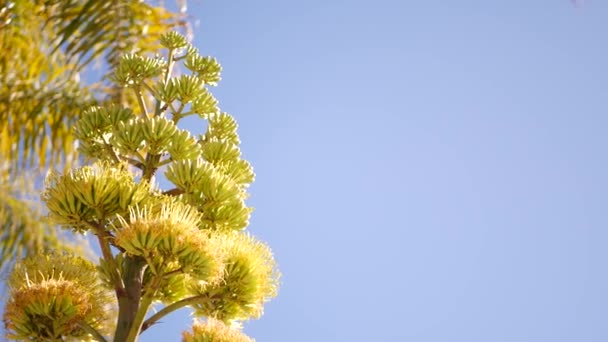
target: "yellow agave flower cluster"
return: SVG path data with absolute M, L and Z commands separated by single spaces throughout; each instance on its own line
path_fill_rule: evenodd
M 111 302 L 111 293 L 100 283 L 95 266 L 90 262 L 75 256 L 56 254 L 50 254 L 31 257 L 17 264 L 8 281 L 9 289 L 9 300 L 6 305 L 4 316 L 5 327 L 8 332 L 8 338 L 18 340 L 28 340 L 35 336 L 39 340 L 56 341 L 63 337 L 72 338 L 78 340 L 90 340 L 91 336 L 86 329 L 91 328 L 102 329 L 107 327 L 108 307 Z
M 239 331 L 231 328 L 220 321 L 213 319 L 209 319 L 203 323 L 199 322 L 195 323 L 192 328 L 192 332 L 183 332 L 183 342 L 256 342 Z
M 216 234 L 201 231 L 198 227 L 199 214 L 194 207 L 175 201 L 160 204 L 156 207 L 148 206 L 131 210 L 129 219 L 118 217 L 120 228 L 116 228 L 115 239 L 115 244 L 130 255 L 143 257 L 147 262 L 150 272 L 155 275 L 178 271 L 191 277 L 191 278 L 208 282 L 220 276 L 222 250 L 213 236 Z
M 194 307 L 195 315 L 207 318 L 206 323 L 196 323 L 192 333 L 184 333 L 184 341 L 252 341 L 234 327 L 236 321 L 260 317 L 265 302 L 277 294 L 279 274 L 269 247 L 242 230 L 248 226 L 251 209 L 245 205 L 248 185 L 255 179 L 250 163 L 241 158 L 236 121 L 229 115 L 221 112 L 206 87 L 219 81 L 221 68 L 215 59 L 201 56 L 179 33 L 172 32 L 163 36 L 161 42 L 168 50 L 168 60 L 132 55 L 123 57 L 112 78 L 119 85 L 133 90 L 139 101 L 136 109 L 119 105 L 99 106 L 86 109 L 73 131 L 80 141 L 79 149 L 84 156 L 95 161 L 92 165 L 77 168 L 62 175 L 50 173 L 42 197 L 48 208 L 50 218 L 63 228 L 96 235 L 103 255 L 97 268 L 75 256 L 38 256 L 18 262 L 10 280 L 10 297 L 4 317 L 9 339 L 39 340 L 69 338 L 106 340 L 102 327 L 116 326 L 115 341 L 135 341 L 138 334 L 149 328 L 164 315 L 184 306 Z M 194 114 L 208 121 L 207 132 L 197 138 L 178 126 L 180 119 Z M 164 191 L 153 183 L 158 169 L 164 169 L 164 175 L 175 187 Z M 108 323 L 102 309 L 110 303 L 119 308 L 117 324 Z M 192 75 L 172 77 L 173 66 L 181 60 Z M 165 307 L 152 316 L 146 314 L 153 302 L 165 303 Z M 114 290 L 117 301 L 108 300 L 107 292 Z
M 202 298 L 200 302 L 193 305 L 196 314 L 207 317 L 211 317 L 225 321 L 258 318 L 262 315 L 263 304 L 267 298 L 271 298 L 276 295 L 277 287 L 278 272 L 269 248 L 249 235 L 241 233 L 232 233 L 221 236 L 222 246 L 225 250 L 222 261 L 225 266 L 222 277 L 220 282 L 204 283 L 194 283 L 189 290 Z

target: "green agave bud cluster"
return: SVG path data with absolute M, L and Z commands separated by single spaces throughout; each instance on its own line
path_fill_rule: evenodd
M 87 166 L 73 170 L 64 175 L 60 176 L 54 173 L 50 173 L 46 180 L 46 189 L 42 194 L 42 200 L 46 203 L 51 218 L 58 224 L 80 231 L 90 230 L 92 224 L 97 224 L 114 215 L 126 212 L 130 206 L 141 204 L 148 196 L 150 191 L 148 182 L 136 182 L 133 174 L 125 170 L 121 165 L 111 166 L 105 163 L 101 163 L 93 166 Z
M 178 133 L 174 134 L 172 140 L 166 148 L 167 152 L 170 154 L 172 161 L 185 160 L 190 160 L 199 158 L 202 154 L 202 150 L 196 139 L 187 131 L 181 129 Z
M 132 54 L 123 57 L 112 79 L 121 86 L 131 88 L 138 100 L 139 108 L 126 108 L 116 105 L 86 108 L 74 129 L 84 156 L 95 161 L 93 165 L 76 168 L 62 175 L 50 172 L 42 197 L 54 222 L 65 228 L 96 235 L 103 255 L 96 270 L 83 262 L 56 258 L 59 264 L 56 273 L 50 269 L 52 262 L 21 262 L 13 272 L 9 305 L 5 317 L 11 338 L 35 340 L 73 336 L 84 341 L 107 318 L 97 310 L 108 302 L 105 291 L 114 289 L 120 313 L 116 325 L 118 341 L 134 341 L 132 332 L 155 323 L 154 315 L 144 324 L 148 308 L 156 301 L 167 305 L 158 315 L 186 305 L 194 308 L 197 315 L 208 317 L 207 323 L 197 323 L 191 333 L 183 334 L 186 341 L 252 341 L 239 331 L 224 325 L 229 322 L 260 317 L 265 303 L 277 294 L 279 275 L 270 248 L 243 231 L 248 225 L 252 209 L 246 205 L 248 187 L 255 177 L 252 167 L 241 155 L 237 123 L 233 117 L 220 111 L 216 100 L 206 88 L 219 82 L 221 68 L 214 58 L 200 56 L 178 32 L 162 36 L 161 44 L 169 49 L 167 61 Z M 180 120 L 187 115 L 196 115 L 208 122 L 206 133 L 197 138 L 178 126 Z M 166 178 L 175 187 L 162 191 L 152 182 L 161 167 Z M 172 76 L 173 65 L 181 60 L 193 75 Z M 123 311 L 136 307 L 138 311 L 130 316 Z M 139 306 L 129 305 L 130 300 L 139 300 Z M 128 338 L 119 329 L 130 329 Z M 85 275 L 96 281 L 83 281 Z
M 102 160 L 110 160 L 113 153 L 113 146 L 109 144 L 109 140 L 114 134 L 120 126 L 133 117 L 133 112 L 129 109 L 113 105 L 106 107 L 101 107 L 95 106 L 88 109 L 83 112 L 80 119 L 76 124 L 73 129 L 75 137 L 79 140 L 79 151 L 87 157 Z
M 182 35 L 177 32 L 172 31 L 168 33 L 161 36 L 160 41 L 161 45 L 169 49 L 180 49 L 189 46 L 187 39 Z
M 245 335 L 238 329 L 229 327 L 219 320 L 209 319 L 205 322 L 198 322 L 193 325 L 192 332 L 183 332 L 183 342 L 255 342 L 255 340 L 250 338 Z
M 130 110 L 117 107 L 104 108 L 94 107 L 84 111 L 82 119 L 75 125 L 75 134 L 81 140 L 80 151 L 88 157 L 95 157 L 100 160 L 111 161 L 118 159 L 127 161 L 129 156 L 143 163 L 142 153 L 150 153 L 154 154 L 169 153 L 172 160 L 176 160 L 196 158 L 201 155 L 201 146 L 197 141 L 188 131 L 177 128 L 174 122 L 163 117 L 145 118 L 137 118 Z
M 214 138 L 202 144 L 202 154 L 203 158 L 215 166 L 219 170 L 228 177 L 244 191 L 250 183 L 254 181 L 255 175 L 251 166 L 248 162 L 240 158 L 241 153 L 237 145 L 228 143 Z
M 110 146 L 122 155 L 136 155 L 142 153 L 145 147 L 143 131 L 143 127 L 145 124 L 144 120 L 139 118 L 133 118 L 127 121 L 121 122 L 115 126 L 115 130 L 111 134 L 109 140 L 111 144 Z
M 148 153 L 157 154 L 165 152 L 167 147 L 172 141 L 178 130 L 174 123 L 171 121 L 161 117 L 155 117 L 150 119 L 146 118 L 139 120 L 140 125 L 138 125 L 141 129 L 142 135 L 146 143 L 148 149 Z
M 177 85 L 177 100 L 183 103 L 188 103 L 195 99 L 199 98 L 204 94 L 209 94 L 205 87 L 205 83 L 203 79 L 200 78 L 193 75 L 182 75 L 179 79 L 173 79 L 177 81 L 172 83 Z
M 50 254 L 45 256 L 35 256 L 24 260 L 17 264 L 8 282 L 9 292 L 9 300 L 6 305 L 4 316 L 5 327 L 8 338 L 18 340 L 30 340 L 35 337 L 39 340 L 57 341 L 67 337 L 77 341 L 87 341 L 92 339 L 85 327 L 103 330 L 108 316 L 108 306 L 111 301 L 110 293 L 101 285 L 95 266 L 91 263 L 81 258 L 75 256 Z
M 185 63 L 185 67 L 192 71 L 201 79 L 207 84 L 212 85 L 216 85 L 221 79 L 220 75 L 222 70 L 220 65 L 215 58 L 209 57 L 204 57 L 197 54 L 190 54 L 187 58 Z
M 208 162 L 201 159 L 195 160 L 185 160 L 173 163 L 165 174 L 167 178 L 186 193 L 185 197 L 189 203 L 197 207 L 202 214 L 200 222 L 203 229 L 227 230 L 239 230 L 244 228 L 248 225 L 251 209 L 247 207 L 244 202 L 246 194 L 233 179 Z
M 246 206 L 244 201 L 247 197 L 246 189 L 255 177 L 251 164 L 241 158 L 241 153 L 238 146 L 240 142 L 237 132 L 237 125 L 235 120 L 227 113 L 210 114 L 207 131 L 199 140 L 201 148 L 201 158 L 194 160 L 185 160 L 172 164 L 164 175 L 184 192 L 189 203 L 198 207 L 203 214 L 201 227 L 205 229 L 228 230 L 239 230 L 248 226 L 251 209 Z
M 116 83 L 124 87 L 132 87 L 141 85 L 144 80 L 161 75 L 161 74 L 166 66 L 166 62 L 162 59 L 156 58 L 143 57 L 136 54 L 129 54 L 122 57 L 114 74 L 113 75 L 112 80 Z
M 166 83 L 162 83 L 156 87 L 157 98 L 164 102 L 169 103 L 176 101 L 186 104 L 196 100 L 201 103 L 196 106 L 199 111 L 217 111 L 217 102 L 206 88 L 204 80 L 198 77 L 191 75 L 183 75 L 179 77 L 169 79 Z M 205 104 L 207 106 L 202 106 L 201 104 Z M 202 113 L 197 114 L 202 115 Z
M 192 112 L 198 114 L 200 117 L 205 119 L 214 114 L 218 113 L 218 101 L 213 97 L 209 91 L 205 90 L 205 92 L 202 92 L 199 97 L 194 100 L 191 105 Z
M 213 140 L 217 140 L 236 145 L 240 145 L 240 140 L 238 136 L 237 131 L 238 126 L 235 119 L 226 113 L 221 113 L 221 114 L 210 116 L 208 129 L 204 136 L 200 139 L 204 142 L 207 142 Z

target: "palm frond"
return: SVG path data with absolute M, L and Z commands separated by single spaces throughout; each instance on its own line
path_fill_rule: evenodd
M 38 166 L 43 167 L 54 164 L 68 162 L 73 152 L 73 139 L 68 129 L 73 123 L 82 107 L 92 102 L 93 98 L 89 89 L 81 84 L 78 76 L 70 72 L 72 66 L 62 52 L 49 54 L 49 37 L 53 33 L 43 29 L 43 24 L 36 15 L 40 11 L 34 2 L 17 2 L 11 7 L 2 9 L 8 16 L 0 33 L 0 133 L 0 152 L 9 163 L 11 172 L 16 173 L 21 170 Z
M 90 61 L 103 56 L 110 67 L 115 66 L 121 56 L 127 53 L 144 53 L 156 51 L 160 48 L 159 41 L 160 35 L 171 29 L 187 26 L 183 14 L 173 13 L 160 6 L 154 6 L 145 2 L 136 0 L 117 0 L 109 1 L 87 0 L 57 0 L 53 2 L 57 8 L 49 18 L 47 24 L 52 26 L 57 33 L 57 38 L 52 42 L 54 50 L 63 50 L 71 61 L 81 68 L 88 65 Z
M 59 247 L 59 242 L 53 228 L 44 222 L 41 214 L 40 205 L 27 199 L 29 186 L 27 185 L 25 177 L 2 177 L 0 183 L 0 269 L 6 269 L 7 264 L 27 254 L 35 253 L 45 249 L 54 248 Z

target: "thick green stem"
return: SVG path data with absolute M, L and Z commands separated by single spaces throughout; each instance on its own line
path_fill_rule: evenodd
M 171 304 L 165 307 L 149 318 L 143 323 L 141 330 L 142 332 L 146 330 L 155 323 L 162 318 L 167 315 L 177 310 L 186 306 L 195 304 L 203 302 L 207 296 L 195 296 L 188 298 L 184 299 Z
M 136 257 L 127 257 L 125 260 L 125 271 L 123 276 L 123 280 L 125 285 L 125 291 L 118 295 L 119 312 L 114 340 L 114 342 L 127 342 L 130 332 L 136 323 L 136 316 L 140 309 L 142 288 L 143 276 L 145 268 L 145 262 L 142 258 Z
M 160 154 L 148 154 L 146 158 L 146 160 L 142 174 L 143 179 L 144 179 L 149 182 L 151 181 L 158 168 L 158 166 L 160 159 Z
M 136 314 L 132 325 L 130 329 L 126 342 L 136 342 L 139 335 L 141 331 L 141 328 L 148 310 L 152 303 L 157 290 L 162 280 L 162 275 L 156 275 L 147 285 L 145 289 L 145 294 L 141 300 L 140 305 Z
M 94 227 L 102 253 L 104 260 L 109 264 L 112 271 L 111 277 L 117 297 L 121 294 L 125 292 L 125 286 L 120 276 L 119 269 L 113 256 L 111 250 L 110 245 L 105 236 L 103 229 L 101 225 L 91 224 Z

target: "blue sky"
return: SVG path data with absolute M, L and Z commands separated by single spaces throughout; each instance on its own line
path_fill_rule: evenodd
M 597 0 L 576 7 L 569 1 L 303 1 L 205 1 L 189 1 L 189 12 L 200 21 L 194 42 L 204 53 L 216 56 L 224 66 L 223 81 L 215 91 L 223 109 L 238 118 L 244 153 L 257 170 L 250 203 L 255 209 L 250 230 L 271 245 L 284 275 L 279 297 L 267 305 L 263 319 L 245 324 L 246 332 L 260 341 L 363 341 L 472 342 L 605 341 L 608 337 L 607 216 L 608 126 L 608 3 Z M 144 342 L 175 338 L 189 320 L 180 316 L 148 332 Z

